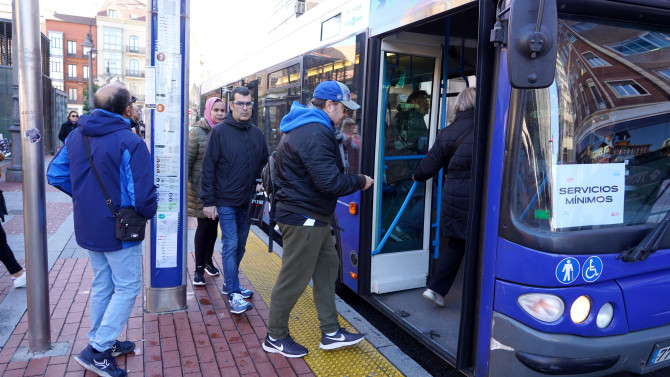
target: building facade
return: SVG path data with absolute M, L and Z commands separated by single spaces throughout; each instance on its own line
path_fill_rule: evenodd
M 133 96 L 137 97 L 137 104 L 142 108 L 144 103 L 144 82 L 146 58 L 146 5 L 136 0 L 107 0 L 101 6 L 96 16 L 97 32 L 97 39 L 100 43 L 95 45 L 98 51 L 97 67 L 99 72 L 98 79 L 99 85 L 117 81 L 123 82 L 128 88 Z
M 95 79 L 98 70 L 95 65 L 98 57 L 92 56 L 93 67 L 89 67 L 89 49 L 84 47 L 83 44 L 90 29 L 94 45 L 97 46 L 95 19 L 91 18 L 54 13 L 45 17 L 45 32 L 50 41 L 50 60 L 49 65 L 54 87 L 65 92 L 68 99 L 68 109 L 82 112 L 84 104 L 87 100 L 84 89 L 88 87 L 88 75 L 92 74 Z

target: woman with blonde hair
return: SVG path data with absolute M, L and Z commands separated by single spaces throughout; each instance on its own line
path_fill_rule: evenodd
M 438 268 L 435 274 L 431 277 L 423 294 L 424 297 L 439 306 L 444 306 L 444 298 L 453 283 L 464 255 L 470 194 L 472 156 L 473 152 L 473 135 L 476 94 L 475 88 L 467 88 L 457 96 L 454 108 L 456 114 L 453 122 L 439 133 L 437 140 L 426 156 L 420 162 L 413 174 L 413 179 L 417 181 L 425 181 L 434 176 L 442 167 L 447 177 L 443 182 L 440 224 L 440 244 Z

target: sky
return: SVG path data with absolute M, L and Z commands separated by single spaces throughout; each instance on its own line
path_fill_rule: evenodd
M 230 60 L 252 49 L 254 44 L 266 33 L 266 15 L 274 0 L 248 0 L 242 1 L 220 0 L 190 0 L 191 10 L 191 65 L 203 63 L 200 67 L 204 70 L 203 79 L 213 76 L 221 72 L 221 67 L 230 65 Z M 39 0 L 41 11 L 51 10 L 66 14 L 89 17 L 94 17 L 99 8 L 106 0 Z M 144 4 L 152 0 L 138 0 Z

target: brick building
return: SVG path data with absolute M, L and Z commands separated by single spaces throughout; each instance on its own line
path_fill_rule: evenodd
M 88 84 L 88 77 L 90 70 L 88 56 L 88 50 L 81 45 L 86 39 L 90 26 L 94 45 L 97 49 L 97 42 L 96 23 L 94 18 L 67 15 L 54 12 L 55 13 L 45 16 L 45 33 L 51 41 L 51 53 L 50 68 L 54 87 L 66 92 L 68 97 L 68 109 L 82 112 L 84 103 L 89 99 L 84 97 L 84 89 Z M 93 79 L 97 77 L 96 61 L 97 57 L 93 56 Z

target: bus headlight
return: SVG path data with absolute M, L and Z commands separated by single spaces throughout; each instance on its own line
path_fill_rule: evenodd
M 561 298 L 552 294 L 534 293 L 530 293 L 519 296 L 517 301 L 523 310 L 533 317 L 541 321 L 550 323 L 556 321 L 563 315 L 565 307 Z
M 586 296 L 579 296 L 574 302 L 571 307 L 570 314 L 572 321 L 577 324 L 584 322 L 590 313 L 591 305 L 589 298 Z
M 610 325 L 613 318 L 613 307 L 611 303 L 605 303 L 600 309 L 597 315 L 596 323 L 599 328 L 605 328 Z

